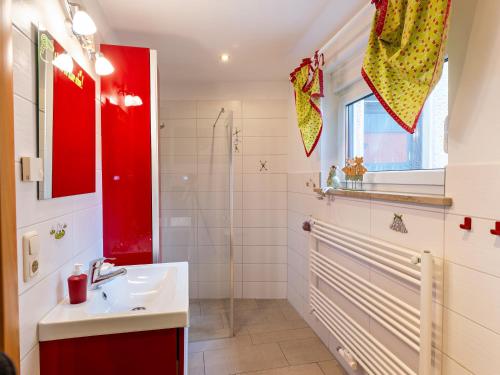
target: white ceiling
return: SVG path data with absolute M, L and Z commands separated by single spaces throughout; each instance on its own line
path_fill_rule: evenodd
M 187 81 L 191 82 L 285 80 L 293 67 L 304 55 L 308 55 L 327 40 L 369 0 L 140 0 L 97 0 L 103 12 L 105 21 L 123 44 L 151 47 L 158 50 L 161 77 L 163 81 Z M 219 57 L 225 51 L 232 57 L 229 64 L 220 64 Z

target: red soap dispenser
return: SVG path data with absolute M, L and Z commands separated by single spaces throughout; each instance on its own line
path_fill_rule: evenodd
M 81 271 L 82 264 L 75 264 L 74 267 L 73 273 L 68 279 L 68 285 L 70 304 L 78 304 L 86 301 L 87 297 L 87 275 Z

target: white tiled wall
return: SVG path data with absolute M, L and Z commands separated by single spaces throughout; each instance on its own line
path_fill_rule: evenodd
M 70 274 L 74 263 L 86 263 L 92 259 L 102 255 L 102 204 L 101 181 L 99 102 L 96 97 L 97 124 L 96 139 L 96 193 L 41 201 L 37 200 L 37 183 L 22 182 L 20 177 L 21 169 L 19 159 L 23 156 L 36 156 L 37 134 L 36 82 L 35 35 L 31 27 L 31 22 L 44 24 L 48 29 L 77 60 L 80 64 L 89 68 L 78 44 L 67 32 L 63 19 L 63 12 L 61 4 L 56 0 L 26 2 L 14 1 L 14 28 L 13 33 L 14 65 L 14 93 L 16 180 L 19 303 L 20 323 L 21 375 L 39 375 L 39 351 L 37 329 L 37 322 L 66 295 L 66 279 Z M 26 283 L 23 280 L 22 234 L 30 231 L 37 231 L 40 237 L 40 270 L 38 276 Z M 59 224 L 67 224 L 66 234 L 60 241 L 49 235 L 50 230 Z
M 165 261 L 186 260 L 190 262 L 190 298 L 218 298 L 227 296 L 229 292 L 229 261 L 227 221 L 229 196 L 228 191 L 228 153 L 229 149 L 225 127 L 225 114 L 214 130 L 213 124 L 221 107 L 233 111 L 235 131 L 239 130 L 239 152 L 233 149 L 234 171 L 234 206 L 235 296 L 241 298 L 286 298 L 287 264 L 286 254 L 287 200 L 287 100 L 250 100 L 230 101 L 204 100 L 182 101 L 169 100 L 161 103 L 161 121 L 164 125 L 160 132 L 161 204 L 161 235 L 162 256 Z M 266 161 L 267 170 L 260 170 L 260 161 Z

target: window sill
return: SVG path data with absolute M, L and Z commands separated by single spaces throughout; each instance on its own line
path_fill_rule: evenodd
M 326 193 L 321 189 L 315 189 L 314 191 L 321 196 L 339 196 L 363 199 L 378 200 L 395 202 L 416 204 L 432 206 L 449 207 L 453 204 L 452 198 L 441 196 L 426 195 L 414 194 L 392 193 L 376 191 L 355 190 L 329 189 Z

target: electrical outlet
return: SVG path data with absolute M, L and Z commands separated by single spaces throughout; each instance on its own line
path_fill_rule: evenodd
M 39 260 L 40 242 L 38 233 L 34 231 L 28 232 L 23 235 L 23 265 L 24 270 L 23 274 L 25 283 L 29 281 L 36 276 L 39 272 L 40 265 Z

